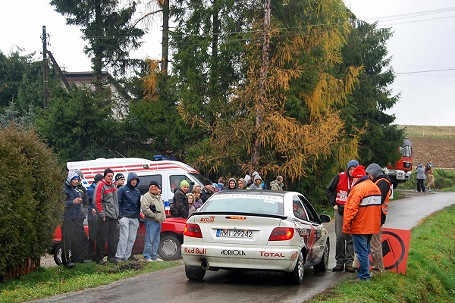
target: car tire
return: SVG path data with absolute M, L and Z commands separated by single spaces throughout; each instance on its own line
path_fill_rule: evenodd
M 185 265 L 185 272 L 188 279 L 188 280 L 193 281 L 202 281 L 205 275 L 206 271 L 202 267 L 198 266 Z
M 53 253 L 54 262 L 59 266 L 62 265 L 62 248 L 60 244 L 54 244 Z
M 175 260 L 181 258 L 181 246 L 182 242 L 181 241 L 177 235 L 170 233 L 166 233 L 168 234 L 161 235 L 158 253 L 163 260 Z
M 303 283 L 304 273 L 304 268 L 305 260 L 302 251 L 300 251 L 298 257 L 294 270 L 292 272 L 288 272 L 286 273 L 286 277 L 289 283 L 295 285 L 299 285 Z
M 56 243 L 55 245 L 54 243 L 53 254 L 54 262 L 59 266 L 63 264 L 62 259 L 62 250 L 61 243 Z M 71 259 L 71 251 L 69 251 L 69 256 Z
M 330 248 L 330 244 L 329 239 L 327 239 L 326 244 L 322 258 L 320 262 L 320 263 L 317 264 L 313 266 L 314 270 L 319 272 L 323 272 L 327 271 L 328 267 L 329 257 Z

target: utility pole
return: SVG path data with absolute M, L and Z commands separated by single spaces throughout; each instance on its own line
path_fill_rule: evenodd
M 48 100 L 49 96 L 48 87 L 48 70 L 49 68 L 47 54 L 47 41 L 46 26 L 43 25 L 42 29 L 42 33 L 43 53 L 43 81 L 44 101 L 44 108 L 47 109 L 48 107 Z

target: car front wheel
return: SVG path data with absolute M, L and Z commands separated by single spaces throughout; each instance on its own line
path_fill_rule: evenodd
M 289 283 L 295 285 L 299 285 L 303 283 L 304 271 L 304 264 L 305 262 L 304 257 L 302 251 L 300 251 L 299 254 L 294 270 L 291 272 L 286 273 L 286 276 Z
M 330 245 L 329 239 L 327 239 L 326 244 L 323 255 L 321 260 L 319 264 L 314 265 L 314 270 L 316 271 L 323 272 L 327 271 L 328 267 L 328 261 L 329 257 Z
M 198 266 L 185 265 L 185 271 L 187 278 L 191 281 L 202 281 L 205 275 L 206 271 L 202 267 Z

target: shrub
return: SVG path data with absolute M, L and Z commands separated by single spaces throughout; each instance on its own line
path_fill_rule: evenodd
M 58 165 L 52 153 L 44 143 L 40 142 L 35 132 L 18 130 L 14 125 L 0 130 L 0 234 L 0 282 L 6 273 L 15 268 L 22 265 L 27 258 L 37 259 L 49 249 L 52 243 L 53 233 L 61 218 L 64 197 L 62 188 L 64 173 Z

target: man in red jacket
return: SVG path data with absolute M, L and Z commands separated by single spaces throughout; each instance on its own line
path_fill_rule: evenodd
M 352 234 L 355 253 L 359 261 L 360 265 L 356 275 L 359 280 L 365 281 L 370 279 L 369 264 L 370 243 L 372 235 L 380 232 L 381 220 L 381 192 L 377 185 L 372 182 L 366 174 L 364 166 L 361 165 L 356 167 L 352 173 L 354 184 L 349 194 L 345 207 L 343 222 L 343 232 Z

